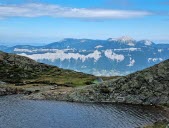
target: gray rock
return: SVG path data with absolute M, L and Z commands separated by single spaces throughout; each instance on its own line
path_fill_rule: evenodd
M 90 92 L 92 89 L 92 93 L 89 93 L 89 87 L 86 87 L 80 90 L 78 90 L 74 91 L 79 95 L 70 95 L 72 100 L 84 102 L 113 102 L 118 102 L 136 104 L 144 104 L 165 105 L 169 105 L 169 60 L 165 61 L 152 67 L 146 69 L 120 78 L 115 80 L 110 81 L 95 85 L 91 85 L 90 88 Z

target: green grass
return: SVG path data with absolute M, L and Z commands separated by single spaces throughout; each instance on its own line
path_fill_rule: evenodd
M 11 83 L 23 83 L 21 82 L 28 83 L 33 83 L 56 84 L 69 86 L 73 87 L 87 85 L 94 83 L 94 82 L 97 77 L 92 75 L 76 72 L 70 70 L 66 70 L 53 67 L 47 68 L 49 69 L 42 71 L 37 70 L 39 69 L 26 70 L 16 66 L 12 66 L 6 65 L 2 66 L 1 64 L 0 69 L 0 77 L 2 80 L 3 81 Z M 114 79 L 116 77 L 102 77 L 103 81 L 104 80 Z
M 56 84 L 69 86 L 74 87 L 86 85 L 93 84 L 97 77 L 92 75 L 82 73 L 69 70 L 60 69 L 60 68 L 44 64 L 38 63 L 28 58 L 21 56 L 11 54 L 7 54 L 2 52 L 0 52 L 1 59 L 0 62 L 0 80 L 6 82 L 13 84 L 17 83 L 36 84 L 45 84 L 49 85 Z M 105 81 L 106 80 L 113 79 L 116 77 L 102 77 L 103 80 Z
M 4 66 L 0 66 L 0 72 L 1 76 L 0 76 L 2 81 L 10 82 L 11 83 L 21 83 L 23 82 L 27 83 L 31 83 L 35 82 L 37 83 L 54 84 L 58 84 L 70 86 L 80 86 L 89 84 L 93 82 L 96 78 L 95 76 L 89 75 L 82 73 L 72 71 L 68 70 L 66 70 L 55 68 L 52 67 L 47 70 L 43 71 L 35 70 L 36 69 L 30 70 L 23 70 L 22 68 L 16 67 Z

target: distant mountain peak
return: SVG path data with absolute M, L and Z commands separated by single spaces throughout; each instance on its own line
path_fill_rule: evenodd
M 132 38 L 128 36 L 123 36 L 119 38 L 118 37 L 117 41 L 125 44 L 131 46 L 135 46 L 135 42 L 137 42 Z
M 128 36 L 123 36 L 119 38 L 116 40 L 124 42 L 129 41 L 134 41 L 134 39 Z
M 76 40 L 73 38 L 65 38 L 61 40 L 62 42 L 65 41 L 72 40 Z
M 65 38 L 59 41 L 60 42 L 73 41 L 78 41 L 82 43 L 86 42 L 87 41 L 91 39 L 87 39 L 83 38 L 81 39 L 71 38 Z
M 150 46 L 154 44 L 152 41 L 148 40 L 142 40 L 137 43 L 140 43 L 144 45 L 149 46 Z
M 154 43 L 152 41 L 148 40 L 144 40 L 144 44 L 147 45 L 152 45 Z
M 115 38 L 109 38 L 106 40 L 111 41 L 117 41 L 124 42 L 131 41 L 135 41 L 132 37 L 126 36 L 121 36 L 123 37 Z
M 86 39 L 81 39 L 80 42 L 82 43 L 86 42 Z

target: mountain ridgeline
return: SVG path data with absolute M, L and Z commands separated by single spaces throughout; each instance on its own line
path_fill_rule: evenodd
M 39 62 L 40 62 L 56 66 L 60 68 L 69 69 L 99 76 L 107 76 L 126 75 L 132 73 L 136 71 L 141 70 L 154 65 L 163 61 L 169 58 L 169 44 L 156 44 L 149 40 L 145 40 L 137 41 L 129 37 L 123 37 L 116 39 L 110 38 L 106 40 L 77 39 L 67 38 L 63 40 L 46 45 L 42 46 L 19 45 L 12 47 L 0 46 L 0 50 L 10 53 L 14 53 L 20 55 L 28 57 Z
M 61 69 L 57 67 L 39 63 L 33 60 L 23 56 L 21 56 L 14 54 L 5 53 L 0 51 L 0 81 L 11 83 L 29 84 L 33 83 L 50 84 L 57 84 L 70 86 L 83 85 L 90 84 L 95 78 L 94 76 L 74 71 Z
M 144 104 L 151 105 L 149 104 L 160 105 L 169 105 L 169 60 L 167 60 L 163 62 L 154 66 L 141 71 L 136 72 L 132 74 L 118 78 L 118 79 L 105 82 L 100 84 L 87 86 L 85 88 L 76 90 L 71 94 L 69 96 L 69 100 L 73 101 L 84 102 L 118 102 L 125 103 L 140 104 Z

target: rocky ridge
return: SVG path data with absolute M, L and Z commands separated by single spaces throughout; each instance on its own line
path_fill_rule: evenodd
M 109 81 L 101 83 L 102 84 L 91 85 L 78 89 L 75 90 L 67 96 L 67 100 L 71 101 L 84 102 L 112 102 L 138 104 L 144 104 L 151 105 L 149 104 L 158 105 L 169 105 L 169 60 L 167 60 L 163 62 L 154 66 L 138 72 L 119 78 Z

